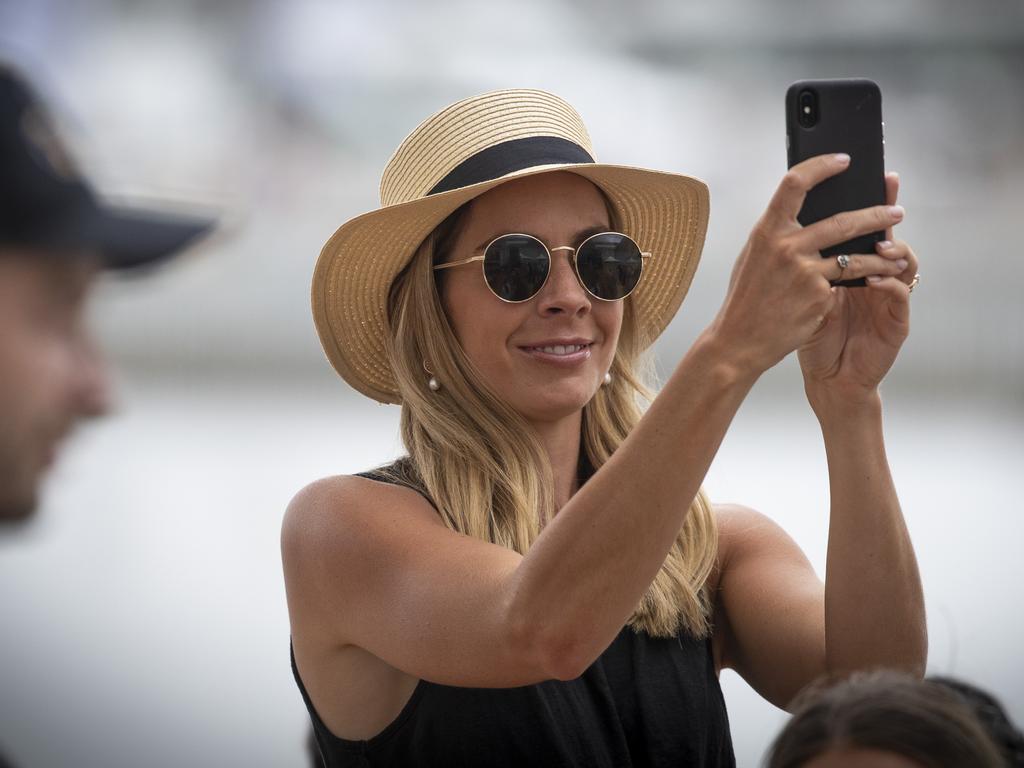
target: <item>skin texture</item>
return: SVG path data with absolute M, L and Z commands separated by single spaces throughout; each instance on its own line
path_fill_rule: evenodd
M 819 256 L 821 247 L 896 224 L 903 214 L 882 205 L 803 228 L 795 220 L 807 189 L 846 169 L 848 161 L 827 156 L 808 160 L 787 173 L 736 262 L 723 307 L 669 377 L 650 409 L 616 453 L 581 489 L 576 487 L 580 411 L 609 365 L 622 316 L 588 298 L 562 259 L 539 296 L 514 306 L 490 295 L 477 264 L 445 270 L 440 292 L 456 336 L 489 384 L 529 419 L 550 456 L 559 510 L 525 555 L 451 532 L 417 493 L 358 477 L 328 477 L 303 489 L 288 508 L 282 532 L 282 549 L 296 663 L 322 720 L 340 737 L 369 738 L 393 720 L 420 678 L 449 685 L 503 687 L 577 677 L 606 649 L 661 566 L 733 417 L 759 376 L 789 353 L 799 350 L 808 399 L 822 426 L 832 490 L 826 587 L 792 539 L 765 515 L 736 503 L 715 505 L 721 531 L 718 564 L 710 585 L 715 596 L 713 649 L 718 667 L 733 667 L 764 697 L 782 708 L 820 674 L 884 665 L 923 672 L 927 648 L 920 580 L 884 453 L 878 385 L 907 332 L 908 285 L 918 265 L 912 250 L 898 241 L 887 253 L 855 255 L 843 278 L 880 274 L 885 278 L 865 288 L 832 288 L 839 266 Z M 524 230 L 552 246 L 577 244 L 579 230 L 606 223 L 600 197 L 587 181 L 562 173 L 522 179 L 497 188 L 475 201 L 448 258 L 458 262 L 498 233 Z M 593 356 L 577 369 L 549 369 L 519 354 L 519 346 L 563 332 L 595 337 Z M 849 290 L 866 292 L 859 300 L 841 295 Z M 890 201 L 895 202 L 896 181 L 889 179 Z
M 80 419 L 101 415 L 108 408 L 108 382 L 103 362 L 86 328 L 84 314 L 87 295 L 97 269 L 96 262 L 85 254 L 58 254 L 0 249 L 0 393 L 0 523 L 27 519 L 38 504 L 39 488 L 47 468 L 54 462 L 59 445 Z

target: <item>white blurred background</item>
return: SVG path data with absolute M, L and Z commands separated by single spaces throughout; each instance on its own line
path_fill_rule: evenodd
M 683 309 L 656 347 L 661 371 L 668 372 L 718 309 L 734 258 L 785 168 L 783 96 L 790 81 L 811 77 L 866 76 L 883 88 L 888 168 L 901 172 L 907 217 L 897 234 L 912 243 L 921 260 L 922 285 L 914 292 L 912 334 L 884 385 L 888 455 L 920 561 L 929 611 L 931 672 L 960 676 L 994 691 L 1018 722 L 1024 720 L 1022 510 L 1017 483 L 1024 468 L 1024 321 L 1019 229 L 1024 211 L 1024 6 L 1018 0 L 813 2 L 539 1 L 458 2 L 271 0 L 209 2 L 0 0 L 0 56 L 25 69 L 54 105 L 82 163 L 110 196 L 155 195 L 215 204 L 225 213 L 222 233 L 194 253 L 143 279 L 105 282 L 94 297 L 95 326 L 120 376 L 119 408 L 113 416 L 81 431 L 62 457 L 34 524 L 0 533 L 0 745 L 21 766 L 302 766 L 307 718 L 288 665 L 288 629 L 278 548 L 280 517 L 293 492 L 318 476 L 362 470 L 398 455 L 397 410 L 360 398 L 336 378 L 319 349 L 308 309 L 309 279 L 319 247 L 342 221 L 375 206 L 378 177 L 392 150 L 421 119 L 457 98 L 500 87 L 542 87 L 568 98 L 587 121 L 599 160 L 692 173 L 711 185 L 712 216 L 703 260 Z M 803 395 L 797 362 L 791 357 L 763 377 L 734 422 L 705 483 L 713 500 L 743 502 L 773 516 L 794 536 L 823 574 L 829 493 L 820 433 Z M 739 765 L 755 765 L 786 718 L 728 671 L 723 678 Z

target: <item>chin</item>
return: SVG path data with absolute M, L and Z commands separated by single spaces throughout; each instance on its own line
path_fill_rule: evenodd
M 527 403 L 523 403 L 520 411 L 529 421 L 550 422 L 557 421 L 582 411 L 586 404 L 591 400 L 595 393 L 588 389 L 580 388 L 566 388 L 559 391 L 553 386 L 545 390 L 538 387 L 525 390 L 537 393 L 537 398 Z

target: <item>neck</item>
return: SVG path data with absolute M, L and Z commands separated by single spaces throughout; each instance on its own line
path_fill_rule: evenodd
M 534 423 L 533 426 L 540 441 L 548 455 L 553 475 L 555 511 L 560 510 L 579 487 L 577 476 L 580 450 L 582 410 L 557 421 L 551 422 Z

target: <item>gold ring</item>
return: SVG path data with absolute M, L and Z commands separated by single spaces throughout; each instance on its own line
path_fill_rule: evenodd
M 917 285 L 920 281 L 921 274 L 917 273 L 908 285 L 908 293 L 912 292 Z

